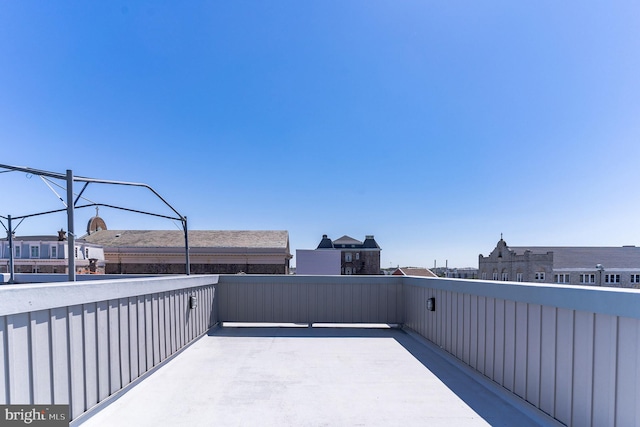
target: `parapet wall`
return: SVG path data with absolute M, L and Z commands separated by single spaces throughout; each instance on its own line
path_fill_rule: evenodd
M 640 293 L 635 290 L 570 286 L 456 280 L 405 278 L 403 295 L 405 324 L 493 381 L 565 424 L 579 426 L 640 425 L 640 414 L 637 403 L 640 399 Z M 436 311 L 427 311 L 427 300 L 432 298 Z
M 75 419 L 147 373 L 207 331 L 216 321 L 214 298 L 217 276 L 180 276 L 182 277 L 95 281 L 79 283 L 60 283 L 41 285 L 7 285 L 0 288 L 0 358 L 5 364 L 0 374 L 0 404 L 69 404 L 71 418 Z M 191 297 L 195 297 L 196 307 L 191 302 Z

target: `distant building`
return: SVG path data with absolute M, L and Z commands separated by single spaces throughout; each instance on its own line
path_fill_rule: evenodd
M 364 242 L 359 241 L 351 237 L 345 235 L 333 242 L 325 233 L 316 250 L 336 250 L 340 252 L 340 274 L 345 275 L 376 275 L 381 274 L 380 263 L 380 253 L 381 249 L 375 240 L 373 235 L 366 235 Z
M 405 267 L 401 268 L 397 268 L 391 275 L 410 276 L 433 277 L 437 277 L 437 275 L 433 273 L 430 269 L 425 268 L 409 267 Z
M 288 231 L 239 231 L 189 230 L 188 235 L 190 263 L 190 273 L 195 274 L 289 274 L 290 254 Z M 106 260 L 106 273 L 111 274 L 184 274 L 186 270 L 186 258 L 184 232 L 177 230 L 107 230 L 106 226 L 83 237 L 88 242 L 103 246 Z
M 437 267 L 430 270 L 440 277 L 453 278 L 472 279 L 478 279 L 479 275 L 479 269 L 470 267 L 460 268 Z
M 491 280 L 551 283 L 590 286 L 601 286 L 635 288 L 640 288 L 640 249 L 634 246 L 608 247 L 511 247 L 501 238 L 492 252 L 486 257 L 479 255 L 479 265 L 480 279 Z
M 296 250 L 296 274 L 303 275 L 341 275 L 341 256 L 340 251 L 332 250 L 325 250 L 321 249 L 311 250 L 305 249 L 307 250 Z
M 13 237 L 13 249 L 14 273 L 68 273 L 68 244 L 65 232 L 61 230 L 58 235 L 24 236 Z M 105 258 L 102 246 L 79 239 L 75 239 L 74 253 L 76 273 L 81 274 L 100 274 L 105 272 Z M 0 239 L 0 272 L 6 273 L 10 272 L 10 252 L 8 238 Z

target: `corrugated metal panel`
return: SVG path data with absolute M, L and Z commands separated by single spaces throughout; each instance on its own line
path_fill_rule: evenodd
M 96 304 L 96 326 L 95 326 L 97 337 L 97 383 L 98 403 L 110 395 L 110 377 L 109 354 L 109 305 L 108 301 L 98 301 Z
M 518 301 L 515 305 L 515 316 L 514 320 L 515 328 L 515 343 L 514 366 L 514 390 L 515 394 L 522 398 L 526 397 L 527 382 L 528 352 L 528 304 Z
M 541 372 L 540 379 L 540 401 L 539 406 L 541 410 L 551 415 L 555 414 L 555 392 L 556 366 L 556 342 L 557 332 L 556 319 L 557 311 L 556 307 L 542 306 L 541 331 L 540 358 L 540 368 Z
M 50 349 L 50 337 L 49 328 L 50 312 L 47 310 L 32 313 L 30 317 L 32 366 L 33 378 L 33 395 L 34 403 L 39 404 L 46 404 L 51 402 L 51 383 L 52 379 Z
M 541 342 L 542 338 L 541 331 L 541 319 L 542 307 L 537 304 L 526 305 L 527 315 L 527 320 L 525 340 L 526 344 L 526 390 L 525 399 L 538 408 L 540 404 L 541 363 Z
M 577 310 L 533 302 L 554 298 L 537 296 L 529 303 L 519 297 L 512 300 L 492 296 L 478 281 L 479 295 L 468 294 L 469 287 L 465 283 L 464 293 L 445 288 L 442 282 L 405 280 L 404 293 L 406 325 L 503 386 L 567 425 L 637 425 L 640 421 L 640 410 L 636 403 L 640 394 L 640 319 L 610 315 L 610 305 L 594 301 L 593 311 Z M 436 295 L 436 312 L 427 312 L 424 304 L 430 295 Z M 616 291 L 607 295 L 606 299 L 618 297 L 621 305 L 628 296 Z M 563 294 L 566 290 L 560 290 L 560 305 L 568 305 Z M 554 293 L 554 288 L 540 288 L 539 293 Z M 435 282 L 438 288 L 424 292 Z M 595 313 L 604 307 L 606 313 Z M 449 282 L 451 286 L 461 282 Z
M 402 323 L 401 313 L 398 309 L 398 301 L 401 297 L 401 287 L 396 285 L 374 280 L 367 282 L 343 283 L 344 279 L 337 277 L 316 281 L 310 279 L 302 283 L 294 283 L 284 275 L 281 282 L 263 281 L 258 278 L 251 278 L 246 281 L 223 277 L 219 285 L 219 321 L 227 322 L 349 323 Z
M 98 346 L 97 327 L 97 309 L 95 303 L 83 304 L 84 315 L 83 318 L 84 338 L 85 368 L 86 378 L 94 378 L 92 382 L 87 382 L 85 397 L 85 406 L 90 407 L 98 403 L 98 382 L 94 380 L 98 378 L 98 361 L 97 350 Z M 49 400 L 42 403 L 49 403 Z
M 0 358 L 5 366 L 0 372 L 0 402 L 19 404 L 69 404 L 72 420 L 122 388 L 208 329 L 215 322 L 213 294 L 214 283 L 205 287 L 199 286 L 190 291 L 183 290 L 155 292 L 72 305 L 67 307 L 52 307 L 31 312 L 0 316 Z M 198 296 L 198 308 L 187 311 L 185 295 L 188 291 Z M 152 281 L 140 287 L 149 291 L 157 284 L 166 289 L 166 282 Z M 179 344 L 173 342 L 177 331 L 186 333 Z M 76 284 L 66 290 L 84 292 L 83 284 Z M 192 319 L 185 323 L 184 315 Z M 99 294 L 104 295 L 104 288 Z
M 68 404 L 70 395 L 69 370 L 69 351 L 68 318 L 66 306 L 63 308 L 55 308 L 50 310 L 51 320 L 52 365 L 53 369 L 53 404 Z M 101 335 L 99 330 L 98 337 L 103 338 L 106 334 Z M 99 347 L 98 354 L 102 355 Z
M 70 398 L 69 400 L 71 417 L 74 418 L 82 414 L 85 410 L 85 380 L 83 367 L 84 359 L 84 352 L 83 327 L 82 322 L 83 310 L 81 305 L 75 305 L 68 308 L 68 323 L 69 345 L 69 357 L 68 361 L 70 369 Z
M 573 394 L 573 356 L 574 348 L 573 344 L 574 336 L 574 311 L 565 309 L 558 309 L 557 315 L 556 332 L 556 370 L 555 393 L 556 400 L 554 417 L 568 425 L 572 425 L 571 415 Z
M 0 360 L 4 362 L 1 370 L 0 371 L 0 402 L 9 402 L 9 379 L 7 370 L 8 356 L 5 350 L 6 346 L 3 344 L 7 342 L 6 323 L 6 316 L 0 316 Z
M 618 326 L 618 338 L 617 379 L 615 419 L 615 425 L 620 426 L 637 426 L 640 422 L 640 417 L 638 413 L 638 389 L 640 386 L 640 350 L 639 346 L 640 340 L 640 327 L 636 319 L 620 318 Z
M 7 316 L 7 360 L 9 372 L 8 378 L 9 384 L 9 393 L 10 403 L 30 402 L 32 398 L 31 387 L 30 352 L 28 334 L 28 323 L 29 325 L 28 313 Z
M 593 402 L 597 402 L 593 408 L 593 426 L 611 426 L 615 424 L 615 400 L 616 374 L 617 362 L 616 358 L 617 338 L 617 318 L 609 315 L 595 314 L 594 342 L 593 373 Z

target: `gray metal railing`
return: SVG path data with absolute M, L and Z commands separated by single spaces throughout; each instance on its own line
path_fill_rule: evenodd
M 71 418 L 75 419 L 91 408 L 113 395 L 157 366 L 207 331 L 215 322 L 216 317 L 214 299 L 217 276 L 182 277 L 94 281 L 90 282 L 41 285 L 15 285 L 0 287 L 0 359 L 5 367 L 0 372 L 0 402 L 4 404 L 69 404 Z M 197 307 L 190 309 L 190 296 L 197 297 Z

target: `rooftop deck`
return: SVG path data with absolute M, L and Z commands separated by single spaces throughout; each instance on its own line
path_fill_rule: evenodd
M 73 425 L 165 425 L 421 425 L 425 424 L 470 425 L 532 425 L 621 426 L 640 425 L 640 296 L 639 290 L 395 276 L 188 276 L 0 286 L 0 404 L 68 404 Z M 402 329 L 326 328 L 322 324 L 398 324 Z M 239 328 L 233 324 L 294 323 L 302 328 Z
M 471 376 L 442 351 L 427 344 L 414 335 L 399 329 L 316 327 L 216 327 L 181 354 L 123 396 L 84 422 L 82 426 L 212 426 L 388 426 L 392 425 L 467 426 L 519 426 L 560 425 L 541 413 L 527 408 L 478 377 Z

